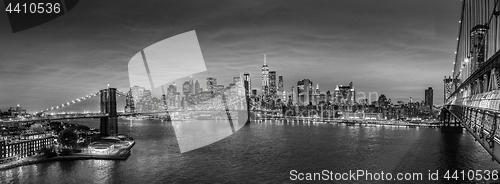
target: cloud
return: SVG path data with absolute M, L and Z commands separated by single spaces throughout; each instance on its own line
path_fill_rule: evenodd
M 82 1 L 69 14 L 32 29 L 13 34 L 3 27 L 9 23 L 0 17 L 0 58 L 3 62 L 0 68 L 2 96 L 12 96 L 16 98 L 0 98 L 0 104 L 7 107 L 21 102 L 25 107 L 38 109 L 64 99 L 72 99 L 102 88 L 109 83 L 120 88 L 128 88 L 127 63 L 131 57 L 143 48 L 169 37 L 192 30 L 196 31 L 209 74 L 219 79 L 220 83 L 227 85 L 231 79 L 227 77 L 243 72 L 250 72 L 253 88 L 260 88 L 260 69 L 263 63 L 263 55 L 267 54 L 269 68 L 284 76 L 285 89 L 289 90 L 292 85 L 296 86 L 297 81 L 307 78 L 320 85 L 322 91 L 333 90 L 336 84 L 347 84 L 352 80 L 357 90 L 384 92 L 389 98 L 411 96 L 423 99 L 424 90 L 429 86 L 434 87 L 436 94 L 442 93 L 442 77 L 451 71 L 458 27 L 460 2 L 453 3 L 441 1 L 423 0 L 402 1 L 396 0 L 363 0 L 341 1 L 322 0 L 311 2 L 290 0 L 284 1 L 239 1 L 154 1 L 150 2 L 122 1 Z M 435 95 L 435 101 L 442 101 L 440 95 Z M 28 98 L 20 98 L 18 94 L 24 94 Z M 200 79 L 202 84 L 207 82 Z M 58 91 L 56 96 L 53 91 Z

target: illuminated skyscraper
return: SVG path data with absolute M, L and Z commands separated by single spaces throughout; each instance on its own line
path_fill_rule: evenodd
M 194 94 L 195 93 L 194 84 L 192 77 L 191 75 L 188 81 L 189 83 L 189 92 L 190 94 Z
M 283 90 L 284 92 L 283 83 L 283 76 L 279 76 L 278 79 L 278 91 L 282 92 Z
M 175 94 L 177 91 L 177 87 L 175 82 L 174 82 L 170 85 L 169 86 L 167 90 L 167 92 L 172 92 L 170 93 Z
M 486 60 L 487 50 L 488 50 L 487 45 L 487 38 L 488 26 L 482 25 L 477 25 L 472 28 L 470 35 L 471 33 L 470 42 L 471 46 L 472 64 L 471 72 L 473 72 L 480 68 Z
M 207 78 L 207 90 L 214 92 L 215 92 L 215 88 L 217 85 L 217 79 L 212 77 L 208 77 L 210 78 Z
M 247 73 L 245 73 L 244 76 L 244 80 L 245 94 L 250 95 L 251 85 L 251 79 L 249 74 Z
M 266 62 L 266 55 L 264 55 L 264 65 L 262 67 L 262 93 L 263 97 L 264 97 L 268 96 L 269 88 L 269 68 Z
M 425 98 L 424 105 L 429 107 L 429 110 L 432 111 L 433 103 L 433 91 L 432 87 L 429 87 L 429 88 L 425 90 Z
M 190 81 L 186 81 L 182 86 L 182 89 L 183 95 L 187 96 L 188 95 L 191 93 L 191 88 Z
M 143 99 L 143 100 L 148 101 L 152 100 L 152 94 L 151 90 L 144 90 Z
M 298 81 L 297 86 L 298 103 L 299 105 L 303 105 L 305 106 L 310 104 L 311 101 L 312 103 L 312 93 L 313 83 L 308 79 L 303 79 L 302 81 Z
M 132 94 L 133 99 L 137 101 L 141 100 L 144 93 L 145 87 L 136 86 L 132 86 L 130 90 Z
M 269 95 L 271 98 L 275 98 L 277 97 L 277 93 L 276 76 L 276 71 L 270 71 L 269 74 Z
M 355 103 L 355 91 L 353 87 L 353 83 L 351 81 L 348 86 L 343 85 L 337 86 L 334 92 L 334 102 L 336 103 L 349 104 L 351 105 Z
M 126 98 L 126 105 L 124 111 L 127 113 L 131 113 L 135 112 L 135 109 L 134 100 L 132 96 L 132 88 L 129 89 L 131 90 L 127 93 Z
M 313 105 L 318 105 L 320 100 L 320 94 L 321 94 L 319 89 L 319 85 L 318 83 L 315 92 L 314 90 L 313 97 Z
M 337 85 L 334 91 L 334 96 L 333 94 L 334 100 L 333 99 L 334 103 L 341 103 L 342 95 L 341 95 L 339 86 Z
M 195 95 L 198 95 L 201 91 L 199 82 L 197 78 L 196 77 L 195 86 Z
M 279 98 L 283 101 L 287 101 L 286 93 L 283 86 L 283 76 L 279 76 L 278 79 L 278 95 L 280 96 Z

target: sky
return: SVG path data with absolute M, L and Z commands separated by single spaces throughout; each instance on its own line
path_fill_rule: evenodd
M 443 102 L 443 77 L 451 75 L 457 42 L 460 15 L 461 1 L 409 0 L 319 0 L 309 1 L 299 0 L 245 1 L 241 0 L 225 1 L 202 1 L 178 0 L 173 1 L 87 0 L 80 2 L 67 14 L 39 26 L 12 34 L 7 13 L 0 13 L 0 110 L 20 104 L 29 111 L 38 111 L 93 93 L 109 85 L 125 91 L 129 86 L 127 67 L 131 58 L 141 50 L 157 42 L 173 36 L 195 30 L 206 67 L 208 71 L 198 77 L 211 76 L 218 78 L 218 82 L 227 86 L 234 77 L 246 72 L 252 76 L 252 88 L 260 88 L 262 61 L 266 53 L 269 69 L 284 77 L 284 86 L 287 91 L 300 80 L 309 79 L 323 91 L 334 90 L 336 85 L 346 85 L 352 81 L 357 92 L 384 94 L 394 102 L 400 100 L 407 101 L 409 97 L 419 101 L 424 98 L 424 90 L 431 86 L 434 90 L 434 103 L 438 105 Z M 206 83 L 205 78 L 199 78 L 203 88 Z M 1 3 L 0 8 L 6 8 Z

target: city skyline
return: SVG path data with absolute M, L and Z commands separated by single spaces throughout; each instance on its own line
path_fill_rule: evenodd
M 460 7 L 459 0 L 454 4 L 430 1 L 411 1 L 407 2 L 389 1 L 382 3 L 355 1 L 346 2 L 320 1 L 303 6 L 303 2 L 287 1 L 287 5 L 271 2 L 248 2 L 244 3 L 224 2 L 203 2 L 180 4 L 169 2 L 159 2 L 162 6 L 147 3 L 127 2 L 118 5 L 113 3 L 80 2 L 78 6 L 66 15 L 37 27 L 13 34 L 8 26 L 0 26 L 0 37 L 4 42 L 0 43 L 2 66 L 0 73 L 2 94 L 0 110 L 19 104 L 31 111 L 42 109 L 88 94 L 109 84 L 123 90 L 129 87 L 127 76 L 127 61 L 142 48 L 163 39 L 195 29 L 208 70 L 207 75 L 223 80 L 231 81 L 233 73 L 225 75 L 221 71 L 230 69 L 241 74 L 249 72 L 252 82 L 252 89 L 258 88 L 263 57 L 265 53 L 270 71 L 276 71 L 277 76 L 282 76 L 285 90 L 295 85 L 297 81 L 308 78 L 320 85 L 321 91 L 332 90 L 338 85 L 345 85 L 352 81 L 356 86 L 356 91 L 385 94 L 394 101 L 406 100 L 410 97 L 419 101 L 425 98 L 422 90 L 433 87 L 435 95 L 434 101 L 438 106 L 443 100 L 442 78 L 451 74 L 450 67 L 453 63 Z M 0 14 L 0 25 L 8 25 L 6 14 Z M 111 13 L 100 13 L 112 7 L 118 7 Z M 146 10 L 150 12 L 146 15 L 132 10 Z M 211 12 L 203 9 L 207 6 L 211 6 Z M 231 82 L 220 81 L 226 85 Z M 158 19 L 151 17 L 153 13 Z

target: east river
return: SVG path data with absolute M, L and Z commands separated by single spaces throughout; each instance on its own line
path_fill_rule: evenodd
M 0 172 L 0 182 L 5 183 L 142 183 L 146 184 L 159 183 L 295 183 L 290 172 L 294 170 L 299 173 L 317 173 L 326 170 L 336 173 L 346 173 L 350 171 L 363 170 L 374 173 L 392 173 L 394 178 L 396 173 L 423 173 L 423 182 L 430 182 L 427 174 L 439 172 L 439 182 L 449 183 L 443 178 L 445 171 L 468 170 L 500 170 L 500 165 L 466 132 L 442 132 L 440 128 L 430 128 L 382 125 L 353 125 L 274 121 L 254 122 L 245 126 L 232 135 L 210 145 L 184 153 L 180 151 L 172 123 L 152 120 L 137 120 L 133 121 L 119 120 L 119 132 L 131 136 L 137 141 L 130 157 L 124 161 L 87 160 L 42 163 L 20 167 Z M 75 122 L 98 128 L 99 124 L 98 120 L 72 120 Z M 364 182 L 369 183 L 384 183 L 388 181 L 367 181 L 363 178 L 359 181 L 344 181 L 348 183 Z M 228 126 L 227 122 L 220 121 L 221 126 Z M 404 184 L 416 181 L 399 181 Z

